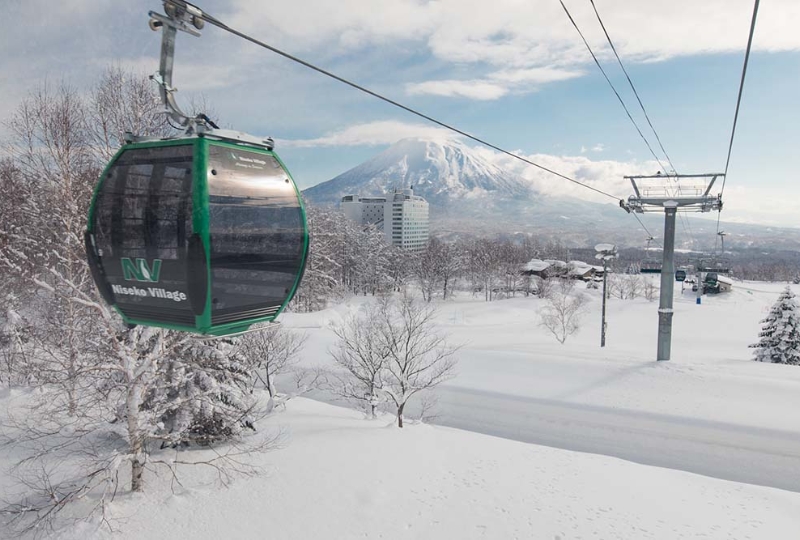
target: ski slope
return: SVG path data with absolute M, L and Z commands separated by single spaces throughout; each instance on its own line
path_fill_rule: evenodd
M 464 293 L 454 301 L 439 302 L 439 325 L 462 347 L 457 377 L 439 388 L 437 423 L 523 441 L 600 454 L 727 479 L 800 491 L 800 415 L 793 413 L 800 409 L 800 367 L 756 363 L 747 345 L 756 341 L 759 323 L 785 284 L 737 283 L 732 293 L 705 297 L 699 307 L 692 292 L 676 290 L 672 361 L 656 363 L 657 301 L 611 299 L 608 308 L 609 329 L 607 347 L 599 348 L 600 292 L 595 290 L 582 291 L 592 297 L 582 330 L 562 346 L 538 324 L 542 301 L 534 298 L 515 298 L 488 303 Z M 321 313 L 285 315 L 284 324 L 306 331 L 310 339 L 303 356 L 305 365 L 331 365 L 326 350 L 334 341 L 328 325 L 369 299 L 358 298 Z
M 554 449 L 436 426 L 412 425 L 399 431 L 388 417 L 370 422 L 354 411 L 299 398 L 289 401 L 286 412 L 275 415 L 260 425 L 262 431 L 279 425 L 289 429 L 290 437 L 281 449 L 255 457 L 266 471 L 260 477 L 240 478 L 222 490 L 201 468 L 183 468 L 181 486 L 168 487 L 169 477 L 151 478 L 148 493 L 140 496 L 121 495 L 111 508 L 112 518 L 120 530 L 113 534 L 84 523 L 59 537 L 77 540 L 100 539 L 191 538 L 195 540 L 264 538 L 307 539 L 415 539 L 438 538 L 550 539 L 609 538 L 625 540 L 697 538 L 718 539 L 792 539 L 800 526 L 800 494 L 718 480 L 682 472 L 639 465 L 612 458 Z

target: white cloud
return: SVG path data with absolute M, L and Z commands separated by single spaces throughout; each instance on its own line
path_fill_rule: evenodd
M 539 67 L 535 68 L 513 69 L 505 69 L 488 74 L 488 78 L 495 81 L 517 84 L 542 84 L 546 83 L 566 80 L 582 76 L 585 72 L 577 70 L 557 69 L 549 67 Z
M 481 80 L 440 80 L 436 81 L 428 81 L 420 83 L 411 83 L 406 85 L 406 92 L 411 95 L 419 95 L 424 94 L 448 97 L 462 97 L 480 100 L 492 100 L 500 98 L 508 93 L 508 89 L 501 85 Z
M 472 80 L 437 80 L 406 84 L 406 92 L 411 95 L 425 94 L 449 97 L 463 97 L 481 100 L 493 100 L 504 96 L 510 92 L 521 92 L 525 93 L 535 91 L 538 86 L 546 83 L 565 80 L 581 76 L 584 72 L 576 70 L 566 70 L 550 68 L 536 68 L 514 69 L 510 68 L 487 74 L 486 79 Z
M 258 36 L 291 45 L 294 51 L 321 48 L 332 54 L 345 54 L 359 48 L 392 42 L 422 42 L 438 59 L 458 63 L 485 63 L 493 67 L 522 69 L 587 65 L 591 62 L 582 43 L 558 3 L 553 0 L 494 0 L 490 9 L 479 0 L 441 0 L 434 2 L 399 0 L 377 4 L 372 0 L 299 0 L 275 3 L 265 10 L 262 0 L 236 2 L 230 12 L 219 15 L 226 21 Z M 605 23 L 623 57 L 631 61 L 660 61 L 670 57 L 744 50 L 753 0 L 667 0 L 640 2 L 625 0 L 606 0 L 599 6 Z M 774 0 L 761 6 L 753 50 L 768 51 L 800 50 L 800 3 L 795 0 Z M 569 1 L 568 6 L 590 43 L 603 55 L 609 55 L 604 37 L 589 3 Z
M 624 179 L 624 175 L 653 174 L 659 167 L 655 161 L 633 161 L 593 160 L 583 156 L 561 156 L 545 154 L 525 154 L 518 151 L 518 155 L 614 196 L 625 199 L 633 194 L 630 182 Z M 723 221 L 761 224 L 788 227 L 798 227 L 797 208 L 797 198 L 787 197 L 774 190 L 760 188 L 756 189 L 741 185 L 728 185 L 723 195 Z M 516 173 L 530 181 L 532 186 L 542 195 L 575 197 L 581 199 L 608 203 L 610 199 L 576 184 L 566 181 L 547 172 L 510 157 L 485 148 L 476 148 L 478 152 L 499 167 Z M 712 190 L 713 195 L 719 192 L 720 185 L 718 182 Z
M 330 133 L 318 138 L 308 139 L 281 140 L 277 141 L 281 146 L 300 148 L 335 146 L 369 146 L 388 145 L 405 138 L 416 137 L 440 140 L 451 140 L 457 137 L 450 130 L 429 125 L 409 123 L 394 121 L 377 121 L 368 123 L 358 124 Z
M 603 143 L 598 143 L 590 149 L 593 152 L 599 153 L 603 152 L 605 148 Z

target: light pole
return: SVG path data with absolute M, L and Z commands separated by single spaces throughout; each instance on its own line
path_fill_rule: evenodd
M 597 252 L 594 258 L 602 260 L 603 266 L 602 318 L 601 323 L 601 347 L 605 347 L 607 325 L 606 320 L 607 283 L 608 267 L 608 262 L 617 257 L 616 245 L 610 244 L 599 244 L 595 246 Z

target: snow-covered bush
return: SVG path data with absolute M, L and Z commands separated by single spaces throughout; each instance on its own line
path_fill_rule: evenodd
M 767 317 L 761 321 L 764 325 L 759 335 L 760 341 L 750 346 L 755 349 L 755 360 L 764 362 L 800 365 L 800 307 L 791 289 L 788 285 L 771 309 Z

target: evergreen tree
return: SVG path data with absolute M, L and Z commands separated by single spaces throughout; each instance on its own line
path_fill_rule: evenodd
M 762 330 L 759 334 L 760 341 L 750 346 L 755 349 L 755 360 L 765 362 L 800 365 L 800 307 L 788 285 L 771 309 L 769 315 L 761 321 L 764 325 Z
M 231 340 L 222 338 L 209 343 L 195 340 L 185 340 L 160 366 L 160 384 L 150 389 L 141 407 L 153 415 L 157 429 L 155 436 L 164 440 L 166 445 L 193 444 L 207 445 L 238 437 L 245 429 L 254 429 L 256 398 L 246 389 L 252 374 Z

